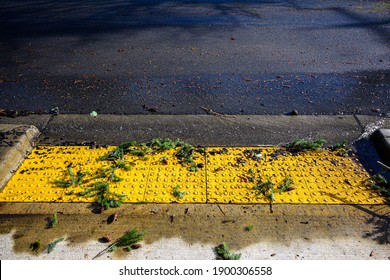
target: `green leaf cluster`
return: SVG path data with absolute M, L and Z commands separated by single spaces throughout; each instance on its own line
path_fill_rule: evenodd
M 245 227 L 245 230 L 248 231 L 248 232 L 253 230 L 253 225 L 249 225 Z
M 182 199 L 184 198 L 184 194 L 185 195 L 188 193 L 184 191 L 182 192 L 180 191 L 180 187 L 181 186 L 177 185 L 174 190 L 173 193 L 174 196 L 179 198 Z
M 385 177 L 381 174 L 376 174 L 372 176 L 366 181 L 368 182 L 368 186 L 372 189 L 380 192 L 386 199 L 389 204 L 390 202 L 390 184 Z
M 285 145 L 285 147 L 289 152 L 294 153 L 310 151 L 316 151 L 322 148 L 323 146 L 326 142 L 327 141 L 323 139 L 311 140 L 299 139 Z
M 268 178 L 266 182 L 261 182 L 258 184 L 254 186 L 254 190 L 258 191 L 261 194 L 269 198 L 270 202 L 273 203 L 275 196 L 275 186 L 273 182 Z
M 217 254 L 224 260 L 239 260 L 241 257 L 241 253 L 230 253 L 230 251 L 227 243 L 225 242 L 221 243 L 216 249 Z
M 147 159 L 147 156 L 155 154 L 172 149 L 179 149 L 175 154 L 175 156 L 179 161 L 182 165 L 190 165 L 190 171 L 196 171 L 199 169 L 194 160 L 196 152 L 203 154 L 205 151 L 201 148 L 195 148 L 191 145 L 184 142 L 180 140 L 176 140 L 156 138 L 148 143 L 140 143 L 133 141 L 126 142 L 120 145 L 112 150 L 107 154 L 99 158 L 100 161 L 112 161 L 117 167 L 120 160 L 122 166 L 130 167 L 128 165 L 132 165 L 123 159 L 125 155 L 133 155 L 138 157 L 143 160 Z
M 293 185 L 293 181 L 291 177 L 289 176 L 287 176 L 279 187 L 279 192 L 281 193 L 289 191 L 290 189 Z
M 346 156 L 348 153 L 347 148 L 346 150 L 347 145 L 347 141 L 343 141 L 345 142 L 339 143 L 329 147 L 329 150 L 333 152 L 337 153 L 337 155 L 342 156 Z

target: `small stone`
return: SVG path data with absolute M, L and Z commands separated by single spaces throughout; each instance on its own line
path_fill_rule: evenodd
M 298 115 L 298 111 L 296 110 L 292 110 L 290 114 L 294 116 Z
M 372 257 L 376 255 L 376 253 L 372 250 L 369 256 Z
M 95 111 L 92 111 L 90 114 L 90 116 L 95 117 L 99 116 L 97 115 L 99 114 Z
M 107 243 L 111 241 L 111 237 L 109 236 L 105 236 L 101 238 L 98 240 L 102 243 Z
M 143 246 L 141 244 L 137 243 L 132 245 L 131 244 L 131 249 L 135 250 L 140 248 Z
M 119 214 L 115 213 L 111 215 L 110 215 L 107 220 L 107 223 L 110 224 L 118 220 L 118 215 Z

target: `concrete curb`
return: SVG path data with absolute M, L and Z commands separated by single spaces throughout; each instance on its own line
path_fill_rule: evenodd
M 26 157 L 31 151 L 40 134 L 39 130 L 35 126 L 29 125 L 18 125 L 0 124 L 0 190 L 4 187 L 13 174 L 17 169 Z
M 163 138 L 180 139 L 195 145 L 220 146 L 276 145 L 290 142 L 297 139 L 308 138 L 312 139 L 323 138 L 331 145 L 346 141 L 351 142 L 362 134 L 362 128 L 354 116 L 287 116 L 279 115 L 275 116 L 259 115 L 235 115 L 223 116 L 201 115 L 101 115 L 94 117 L 88 115 L 59 115 L 52 118 L 43 131 L 44 137 L 42 144 L 59 145 L 66 142 L 75 143 L 81 143 L 89 141 L 104 145 L 117 145 L 130 140 L 145 142 L 157 137 Z M 370 118 L 363 122 L 374 122 Z
M 373 134 L 371 138 L 375 146 L 378 153 L 384 162 L 386 164 L 390 165 L 390 129 L 382 129 L 384 128 L 376 130 Z

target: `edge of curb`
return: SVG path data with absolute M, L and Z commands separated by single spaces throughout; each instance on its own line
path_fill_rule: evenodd
M 16 171 L 33 148 L 40 135 L 40 131 L 36 127 L 32 125 L 0 125 L 0 132 L 4 135 L 9 135 L 13 136 L 12 140 L 7 138 L 6 142 L 7 146 L 0 147 L 1 148 L 0 153 L 0 190 L 3 188 L 12 176 L 15 171 Z

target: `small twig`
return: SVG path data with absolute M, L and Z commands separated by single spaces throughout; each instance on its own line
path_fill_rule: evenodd
M 213 110 L 202 106 L 201 108 L 209 114 L 212 115 L 220 116 L 224 116 L 224 115 L 213 111 Z
M 217 205 L 219 209 L 225 217 L 225 215 L 226 215 L 218 203 Z
M 231 116 L 224 114 L 223 114 L 213 111 L 213 110 L 202 106 L 201 108 L 209 114 L 212 115 L 221 117 L 226 118 L 232 118 L 235 116 Z
M 108 247 L 97 254 L 92 260 L 94 260 L 99 257 L 108 252 L 114 247 L 116 246 L 119 241 L 119 240 L 115 242 Z
M 378 163 L 389 170 L 390 170 L 390 167 L 379 161 L 376 162 Z

